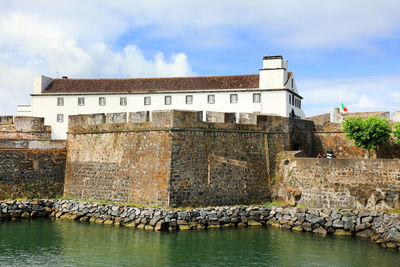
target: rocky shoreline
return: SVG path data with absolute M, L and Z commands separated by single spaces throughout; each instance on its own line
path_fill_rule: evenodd
M 39 217 L 48 217 L 56 219 L 95 223 L 136 228 L 155 231 L 197 230 L 215 228 L 261 226 L 266 225 L 299 232 L 311 232 L 326 235 L 346 235 L 367 238 L 384 247 L 400 250 L 400 215 L 374 211 L 343 210 L 335 210 L 304 208 L 285 208 L 273 206 L 243 206 L 177 209 L 166 209 L 147 207 L 137 207 L 120 205 L 57 199 L 58 200 L 17 200 L 0 202 L 0 220 L 12 220 L 27 219 Z

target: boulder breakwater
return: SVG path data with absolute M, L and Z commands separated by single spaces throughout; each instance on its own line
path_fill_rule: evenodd
M 39 217 L 49 217 L 55 219 L 129 227 L 154 231 L 198 230 L 216 228 L 260 226 L 271 226 L 299 232 L 310 232 L 325 235 L 356 236 L 369 239 L 381 246 L 400 250 L 400 215 L 385 212 L 352 210 L 348 209 L 336 210 L 305 208 L 286 208 L 274 206 L 237 206 L 179 209 L 164 209 L 152 207 L 137 207 L 133 206 L 69 200 L 15 200 L 0 202 L 0 220 L 10 220 L 29 219 Z

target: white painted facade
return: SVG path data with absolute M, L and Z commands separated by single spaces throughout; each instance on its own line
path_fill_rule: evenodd
M 268 114 L 275 114 L 286 117 L 293 116 L 300 118 L 306 118 L 301 108 L 299 94 L 293 76 L 288 77 L 287 62 L 280 57 L 263 57 L 263 69 L 260 69 L 259 82 L 259 88 L 221 89 L 161 91 L 145 92 L 133 92 L 85 93 L 41 93 L 51 82 L 51 78 L 41 76 L 35 79 L 34 90 L 31 100 L 31 106 L 18 106 L 18 115 L 44 117 L 46 125 L 50 125 L 52 129 L 52 139 L 65 139 L 68 126 L 68 116 L 80 114 L 107 113 L 161 110 L 171 109 L 204 111 L 261 113 Z M 215 95 L 215 104 L 208 103 L 209 95 Z M 145 97 L 151 97 L 151 105 L 145 105 Z M 166 106 L 165 96 L 170 96 L 171 104 Z M 258 97 L 253 94 L 260 94 L 261 98 L 259 103 L 252 101 Z M 186 103 L 186 96 L 192 96 L 192 103 Z M 78 105 L 78 98 L 84 98 L 84 105 Z M 105 105 L 100 105 L 99 98 L 105 98 Z M 121 105 L 121 98 L 126 98 L 126 105 Z M 237 95 L 237 103 L 231 103 L 236 97 L 231 95 Z M 293 99 L 297 99 L 294 106 Z M 203 119 L 207 118 L 204 113 Z

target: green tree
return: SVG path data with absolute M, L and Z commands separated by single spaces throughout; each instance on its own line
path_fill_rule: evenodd
M 376 150 L 379 145 L 389 140 L 392 129 L 389 123 L 386 119 L 382 118 L 374 117 L 370 117 L 366 119 L 362 119 L 359 117 L 349 117 L 344 120 L 342 125 L 348 139 L 351 139 L 355 141 L 355 147 L 361 147 L 367 150 L 367 155 L 369 159 L 370 155 L 370 150 Z
M 393 133 L 396 138 L 396 143 L 398 143 L 399 145 L 400 141 L 400 122 L 394 124 L 394 129 Z

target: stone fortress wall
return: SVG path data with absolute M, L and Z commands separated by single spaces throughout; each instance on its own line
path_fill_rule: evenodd
M 50 130 L 39 118 L 1 116 L 0 124 L 11 133 L 0 137 L 0 198 L 30 196 L 63 195 L 79 199 L 106 200 L 173 207 L 184 206 L 228 205 L 261 203 L 268 200 L 277 200 L 292 205 L 298 204 L 322 208 L 354 208 L 383 209 L 399 207 L 399 160 L 363 159 L 365 151 L 354 147 L 353 141 L 346 139 L 340 125 L 330 121 L 330 114 L 325 114 L 305 120 L 294 119 L 268 115 L 241 113 L 206 112 L 206 123 L 199 111 L 164 111 L 78 115 L 70 117 L 67 145 L 65 141 L 47 140 Z M 395 158 L 400 151 L 393 142 L 378 153 L 378 157 Z M 327 148 L 333 148 L 338 159 L 315 159 L 316 154 L 325 152 Z M 17 131 L 19 139 L 13 139 Z
M 269 172 L 274 155 L 279 151 L 290 149 L 295 145 L 310 150 L 312 139 L 305 131 L 313 132 L 312 122 L 284 118 L 277 116 L 265 116 L 253 114 L 240 114 L 237 119 L 233 113 L 207 112 L 207 122 L 202 121 L 201 112 L 171 110 L 167 111 L 142 112 L 83 115 L 70 116 L 67 146 L 68 151 L 64 194 L 71 197 L 91 199 L 106 199 L 122 202 L 130 202 L 147 205 L 174 206 L 226 205 L 259 203 L 269 199 Z
M 347 139 L 342 128 L 342 123 L 345 118 L 352 116 L 358 116 L 362 118 L 367 118 L 371 116 L 376 116 L 390 120 L 390 112 L 385 111 L 379 112 L 356 112 L 352 113 L 346 112 L 344 113 L 335 108 L 331 118 L 331 114 L 328 113 L 308 118 L 306 119 L 313 121 L 315 125 L 315 132 L 313 133 L 314 139 L 315 151 L 316 151 L 322 154 L 326 152 L 328 148 L 333 149 L 336 157 L 339 158 L 364 158 L 368 152 L 364 149 L 355 147 L 354 141 Z M 400 158 L 400 144 L 396 144 L 395 140 L 389 140 L 389 142 L 379 147 L 376 153 L 373 153 L 372 157 L 391 159 L 396 158 Z M 393 125 L 393 124 L 400 121 L 400 111 L 395 111 L 393 114 L 393 120 L 389 122 Z
M 275 191 L 274 197 L 279 201 L 302 205 L 309 207 L 313 207 L 333 209 L 338 207 L 346 209 L 357 209 L 380 210 L 400 209 L 400 159 L 326 159 L 306 158 L 296 157 L 295 153 L 283 152 L 278 155 L 279 163 L 277 174 L 277 179 L 274 187 Z
M 17 116 L 16 117 L 10 116 L 0 116 L 0 139 L 51 139 L 51 130 L 49 126 L 44 126 L 44 118 L 31 117 Z
M 23 197 L 49 197 L 62 196 L 64 183 L 64 174 L 66 154 L 65 140 L 49 140 L 51 132 L 50 127 L 44 125 L 44 118 L 27 117 L 0 116 L 0 199 Z

